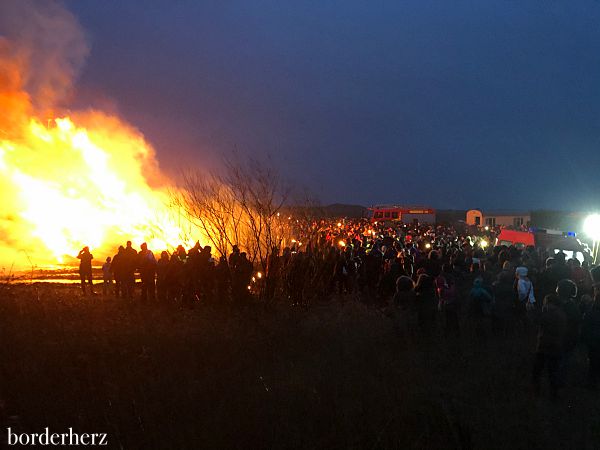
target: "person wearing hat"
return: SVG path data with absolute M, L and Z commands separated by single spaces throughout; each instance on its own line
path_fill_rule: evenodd
M 531 281 L 528 277 L 528 268 L 524 266 L 520 266 L 515 269 L 516 279 L 516 287 L 518 304 L 517 305 L 518 309 L 525 311 L 530 311 L 534 309 L 535 302 L 534 289 L 533 283 Z

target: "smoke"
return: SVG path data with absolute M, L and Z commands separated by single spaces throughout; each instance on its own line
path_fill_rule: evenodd
M 75 80 L 81 69 L 89 52 L 89 47 L 83 30 L 75 17 L 60 2 L 51 0 L 44 1 L 28 0 L 1 0 L 0 5 L 0 63 L 3 67 L 0 71 L 0 82 L 10 82 L 9 89 L 17 84 L 27 93 L 34 108 L 38 111 L 52 109 L 67 100 Z M 16 75 L 14 69 L 14 65 L 19 67 Z

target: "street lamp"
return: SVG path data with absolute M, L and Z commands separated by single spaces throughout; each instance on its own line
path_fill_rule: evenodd
M 583 224 L 583 228 L 585 233 L 593 240 L 593 246 L 592 252 L 593 262 L 596 263 L 597 258 L 598 254 L 598 250 L 600 239 L 600 214 L 590 214 L 585 220 Z

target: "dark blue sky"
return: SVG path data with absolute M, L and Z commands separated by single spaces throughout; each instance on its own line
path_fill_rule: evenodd
M 221 152 L 270 153 L 282 170 L 298 183 L 309 186 L 325 202 L 426 204 L 441 208 L 532 208 L 593 209 L 600 205 L 600 1 L 584 0 L 575 2 L 530 0 L 470 1 L 281 1 L 171 1 L 73 0 L 66 3 L 88 33 L 92 52 L 79 81 L 79 106 L 116 104 L 120 114 L 139 128 L 156 147 L 161 165 L 172 172 L 185 163 L 213 164 Z

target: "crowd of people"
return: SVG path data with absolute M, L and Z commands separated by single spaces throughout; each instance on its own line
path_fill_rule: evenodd
M 584 343 L 589 353 L 589 386 L 596 387 L 600 378 L 600 267 L 591 267 L 589 262 L 566 258 L 565 253 L 548 254 L 546 249 L 532 247 L 494 246 L 496 230 L 478 227 L 474 229 L 440 226 L 379 223 L 363 219 L 337 222 L 326 221 L 314 222 L 305 229 L 295 229 L 297 237 L 281 248 L 273 247 L 264 261 L 253 261 L 235 245 L 228 256 L 213 257 L 211 246 L 198 244 L 187 250 L 181 245 L 171 253 L 163 251 L 158 259 L 144 243 L 138 253 L 129 242 L 103 264 L 103 294 L 144 302 L 156 301 L 191 306 L 197 303 L 226 302 L 233 304 L 248 304 L 253 298 L 265 301 L 286 301 L 293 305 L 305 306 L 313 302 L 333 299 L 354 300 L 377 305 L 390 305 L 398 327 L 403 333 L 427 337 L 439 332 L 450 338 L 460 335 L 463 328 L 469 326 L 478 337 L 518 335 L 535 326 L 538 330 L 532 378 L 536 391 L 540 390 L 542 374 L 547 371 L 553 398 L 565 381 L 566 371 L 577 345 Z M 79 253 L 82 292 L 93 292 L 91 253 L 87 247 Z M 136 285 L 136 274 L 139 274 L 139 295 Z

